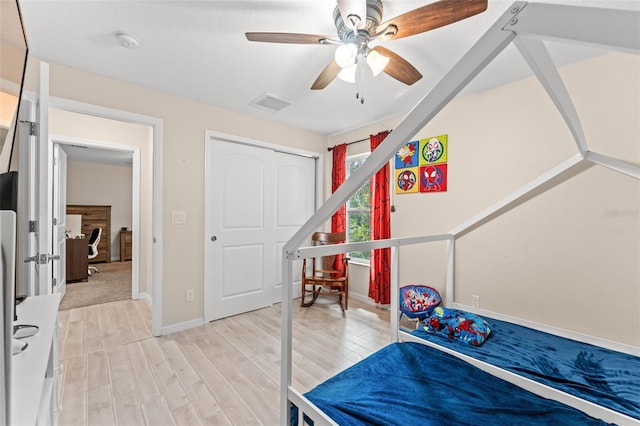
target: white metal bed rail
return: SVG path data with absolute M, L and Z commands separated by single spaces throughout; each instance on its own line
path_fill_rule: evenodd
M 288 397 L 290 402 L 298 407 L 297 420 L 297 426 L 302 426 L 306 424 L 304 420 L 305 415 L 313 421 L 315 426 L 338 426 L 338 424 L 321 411 L 318 407 L 290 386 L 288 388 Z
M 436 235 L 417 236 L 332 245 L 302 247 L 292 253 L 284 253 L 283 286 L 282 332 L 283 336 L 282 351 L 282 380 L 287 380 L 286 395 L 280 395 L 284 398 L 283 411 L 281 415 L 282 423 L 288 422 L 291 408 L 290 402 L 298 407 L 298 425 L 304 425 L 303 414 L 307 415 L 317 425 L 336 425 L 333 421 L 312 403 L 291 386 L 291 347 L 292 337 L 291 310 L 291 281 L 293 261 L 304 258 L 310 258 L 351 252 L 385 248 L 391 248 L 391 300 L 390 333 L 393 341 L 398 341 L 399 333 L 399 318 L 395 308 L 399 302 L 399 264 L 400 258 L 398 248 L 402 246 L 438 242 L 447 242 L 452 243 L 454 237 L 450 234 L 440 234 Z M 453 256 L 453 250 L 449 250 L 449 256 Z

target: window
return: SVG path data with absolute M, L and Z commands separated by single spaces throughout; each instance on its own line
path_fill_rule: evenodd
M 348 201 L 347 205 L 348 241 L 352 242 L 369 241 L 371 238 L 370 225 L 370 183 L 368 182 Z M 359 168 L 364 162 L 369 155 L 368 153 L 347 158 L 347 173 L 349 175 Z M 349 254 L 351 259 L 368 263 L 370 258 L 370 250 L 367 251 L 353 252 Z

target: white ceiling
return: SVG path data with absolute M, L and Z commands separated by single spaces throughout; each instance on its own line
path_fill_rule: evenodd
M 20 0 L 31 55 L 39 58 L 246 114 L 327 135 L 336 134 L 407 113 L 460 58 L 513 2 L 506 0 L 489 0 L 488 10 L 483 13 L 440 29 L 382 44 L 410 61 L 425 76 L 410 88 L 384 74 L 366 79 L 364 85 L 365 105 L 355 99 L 355 85 L 336 80 L 322 91 L 310 91 L 310 86 L 325 66 L 332 60 L 335 47 L 319 45 L 276 44 L 248 42 L 243 34 L 248 31 L 291 32 L 336 35 L 332 19 L 335 0 L 225 1 L 148 0 L 144 1 L 102 0 Z M 529 70 L 515 50 L 504 53 L 470 84 L 467 92 L 485 89 L 529 75 Z M 640 10 L 640 0 L 548 0 L 545 2 Z M 383 21 L 431 2 L 427 0 L 386 0 Z M 266 111 L 251 105 L 251 101 L 266 93 L 290 101 L 291 105 L 278 112 Z M 570 53 L 552 45 L 551 53 L 559 63 L 567 63 L 598 52 L 594 50 L 572 49 Z M 118 30 L 133 34 L 140 42 L 137 50 L 129 50 L 117 45 L 114 35 Z

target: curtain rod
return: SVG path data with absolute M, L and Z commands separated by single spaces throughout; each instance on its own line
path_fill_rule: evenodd
M 368 141 L 371 139 L 368 137 L 366 138 L 365 138 L 358 140 L 345 143 L 345 145 L 350 145 L 356 143 L 362 142 L 364 141 Z M 332 151 L 335 146 L 333 147 L 329 147 L 327 148 L 329 152 Z M 387 131 L 390 133 L 393 131 L 391 130 Z
M 345 145 L 350 145 L 352 144 L 361 142 L 370 140 L 370 138 L 364 138 L 362 139 L 345 143 Z M 332 151 L 334 147 L 327 147 L 328 151 Z

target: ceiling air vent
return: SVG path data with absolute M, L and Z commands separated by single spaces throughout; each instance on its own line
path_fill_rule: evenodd
M 292 103 L 283 99 L 267 93 L 265 93 L 260 96 L 251 102 L 252 105 L 268 111 L 276 112 L 286 107 Z

